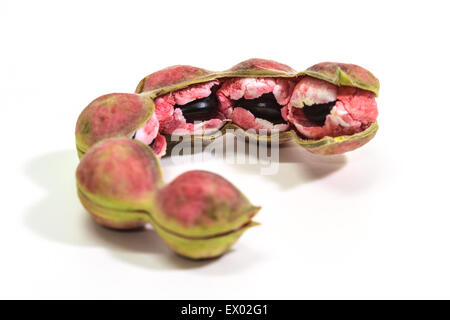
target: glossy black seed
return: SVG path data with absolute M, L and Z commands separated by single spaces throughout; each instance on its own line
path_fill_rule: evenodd
M 212 119 L 216 116 L 218 112 L 219 106 L 218 100 L 214 92 L 211 95 L 205 98 L 195 100 L 184 105 L 175 105 L 174 108 L 180 108 L 187 122 L 192 123 L 196 121 L 203 121 Z
M 256 99 L 248 99 L 242 98 L 234 102 L 234 106 L 243 108 L 251 112 L 255 117 L 270 121 L 271 123 L 276 124 L 285 123 L 285 120 L 282 118 L 281 111 L 282 106 L 278 104 L 273 94 L 271 93 L 267 93 Z
M 316 104 L 309 106 L 305 105 L 302 109 L 307 119 L 315 124 L 319 126 L 323 126 L 325 122 L 326 118 L 327 115 L 330 114 L 331 109 L 333 108 L 336 102 L 337 101 L 332 101 L 332 102 L 321 104 Z

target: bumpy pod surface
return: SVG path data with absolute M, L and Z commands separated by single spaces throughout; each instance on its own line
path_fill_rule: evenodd
M 127 139 L 116 138 L 104 140 L 95 145 L 87 152 L 78 165 L 76 173 L 78 195 L 83 205 L 98 223 L 111 228 L 120 229 L 129 229 L 141 227 L 149 222 L 147 210 L 149 200 L 162 184 L 162 175 L 158 160 L 152 151 L 142 143 Z
M 253 206 L 239 190 L 229 182 L 220 176 L 207 171 L 190 171 L 181 175 L 157 193 L 155 199 L 152 203 L 152 222 L 157 231 L 166 242 L 174 251 L 183 256 L 194 259 L 209 258 L 219 256 L 226 252 L 248 228 L 256 224 L 251 220 L 260 208 Z
M 76 137 L 76 145 L 78 154 L 80 159 L 88 149 L 96 143 L 104 139 L 115 137 L 131 137 L 135 134 L 137 129 L 141 127 L 141 137 L 155 143 L 154 151 L 159 155 L 164 153 L 165 149 L 165 139 L 158 136 L 159 123 L 154 114 L 154 102 L 149 96 L 125 93 L 113 93 L 98 97 L 87 106 L 82 112 L 77 120 L 75 133 Z M 150 140 L 148 136 L 153 136 Z
M 260 208 L 252 205 L 242 193 L 224 178 L 206 171 L 190 171 L 183 174 L 165 187 L 162 182 L 161 171 L 157 157 L 149 147 L 138 141 L 127 139 L 114 138 L 105 140 L 93 146 L 84 156 L 80 162 L 76 172 L 78 195 L 84 207 L 100 225 L 116 229 L 132 229 L 141 227 L 150 222 L 169 247 L 180 255 L 194 259 L 212 258 L 221 255 L 227 251 L 247 229 L 256 224 L 251 220 Z

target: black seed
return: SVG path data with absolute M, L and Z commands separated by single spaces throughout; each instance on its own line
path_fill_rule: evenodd
M 336 102 L 337 101 L 332 101 L 332 102 L 321 104 L 316 104 L 309 106 L 305 105 L 302 109 L 307 119 L 315 124 L 319 126 L 323 126 L 325 122 L 326 118 L 327 115 L 330 114 L 331 109 L 333 108 Z
M 282 106 L 278 104 L 273 94 L 274 93 L 267 93 L 256 99 L 248 99 L 242 98 L 234 102 L 234 106 L 243 108 L 251 112 L 255 117 L 270 121 L 271 123 L 276 124 L 285 123 L 285 120 L 282 118 L 281 111 Z
M 195 100 L 184 105 L 175 105 L 174 108 L 180 108 L 187 122 L 192 123 L 196 121 L 203 121 L 213 119 L 217 115 L 219 106 L 218 100 L 214 92 L 211 95 L 205 98 Z

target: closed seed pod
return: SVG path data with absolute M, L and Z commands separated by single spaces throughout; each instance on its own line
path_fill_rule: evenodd
M 83 205 L 86 209 L 98 223 L 104 226 L 116 229 L 131 229 L 141 227 L 149 222 L 148 207 L 149 200 L 162 185 L 162 174 L 159 162 L 152 150 L 140 142 L 128 139 L 115 138 L 104 140 L 94 145 L 82 158 L 77 168 L 76 175 L 78 195 Z
M 245 231 L 257 224 L 251 220 L 260 208 L 251 205 L 247 198 L 234 186 L 221 176 L 205 171 L 189 171 L 179 176 L 156 194 L 151 209 L 151 218 L 153 226 L 170 248 L 180 255 L 193 259 L 213 258 L 224 254 L 239 238 Z
M 232 246 L 245 231 L 257 224 L 251 220 L 260 208 L 251 205 L 243 194 L 227 180 L 215 174 L 204 171 L 190 171 L 182 174 L 165 187 L 162 181 L 162 175 L 158 159 L 151 149 L 147 145 L 135 140 L 118 138 L 104 140 L 94 145 L 82 158 L 77 168 L 76 175 L 78 195 L 83 205 L 98 224 L 115 229 L 129 229 L 140 228 L 150 222 L 168 246 L 180 255 L 194 259 L 212 258 L 222 255 Z

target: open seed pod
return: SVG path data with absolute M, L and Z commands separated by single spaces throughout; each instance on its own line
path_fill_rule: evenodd
M 83 205 L 86 209 L 99 224 L 116 229 L 131 229 L 141 227 L 149 222 L 148 208 L 150 200 L 154 194 L 162 185 L 162 174 L 159 162 L 152 150 L 140 142 L 128 139 L 115 138 L 104 140 L 94 145 L 82 158 L 77 168 L 76 174 L 78 195 Z
M 228 129 L 242 129 L 238 132 L 258 141 L 258 134 L 246 134 L 245 129 L 252 129 L 256 132 L 260 129 L 277 134 L 281 142 L 291 139 L 291 134 L 287 132 L 289 127 L 286 116 L 287 110 L 281 110 L 289 101 L 290 94 L 295 85 L 295 81 L 286 79 L 295 75 L 295 71 L 288 66 L 274 61 L 261 59 L 251 59 L 240 63 L 230 69 L 223 72 L 213 72 L 189 66 L 173 66 L 154 73 L 142 79 L 136 89 L 136 93 L 146 93 L 155 98 L 155 111 L 160 124 L 160 129 L 163 134 L 172 135 L 171 139 L 175 141 L 177 136 L 183 137 L 186 142 L 186 136 L 209 141 L 215 139 Z M 241 106 L 234 112 L 234 100 L 239 100 Z M 261 138 L 271 140 L 266 134 Z
M 257 224 L 251 220 L 260 208 L 253 206 L 241 192 L 229 182 L 220 176 L 206 171 L 190 171 L 181 175 L 157 193 L 152 203 L 151 216 L 153 226 L 171 249 L 183 256 L 193 259 L 200 259 L 216 257 L 225 253 L 247 229 Z
M 104 139 L 115 137 L 135 137 L 146 144 L 151 145 L 156 154 L 160 156 L 164 154 L 166 145 L 166 140 L 159 133 L 159 123 L 154 113 L 154 102 L 149 96 L 125 93 L 113 93 L 105 95 L 99 97 L 93 101 L 83 110 L 78 119 L 76 126 L 76 145 L 78 154 L 80 159 L 88 149 L 96 143 Z
M 213 72 L 188 66 L 177 66 L 164 69 L 148 76 L 141 81 L 136 92 L 147 92 L 155 98 L 156 111 L 163 134 L 195 138 L 200 135 L 202 140 L 212 140 L 228 129 L 234 129 L 236 133 L 253 140 L 271 140 L 276 136 L 281 144 L 293 138 L 310 152 L 325 154 L 335 154 L 352 150 L 368 142 L 375 134 L 378 127 L 376 123 L 377 109 L 375 100 L 379 87 L 378 80 L 368 71 L 356 65 L 326 62 L 316 65 L 303 72 L 298 72 L 286 65 L 274 61 L 261 59 L 249 59 L 223 72 Z
M 160 124 L 160 132 L 167 135 L 184 136 L 194 136 L 201 135 L 206 140 L 210 134 L 212 139 L 226 123 L 225 119 L 219 111 L 217 98 L 215 92 L 220 84 L 217 79 L 217 73 L 190 66 L 179 65 L 166 68 L 149 75 L 140 81 L 135 93 L 147 94 L 153 98 L 155 102 L 155 112 Z
M 162 182 L 162 175 L 158 159 L 149 146 L 137 141 L 125 138 L 111 138 L 95 144 L 84 156 L 78 166 L 76 173 L 78 195 L 84 207 L 100 225 L 116 229 L 132 229 L 141 227 L 150 222 L 163 239 L 174 251 L 183 256 L 195 259 L 211 258 L 221 255 L 227 251 L 247 229 L 257 224 L 251 220 L 260 208 L 251 205 L 245 196 L 227 180 L 215 174 L 204 171 L 190 171 L 181 175 L 165 187 Z
M 266 140 L 270 142 L 275 136 L 282 143 L 291 139 L 290 126 L 287 117 L 287 107 L 292 91 L 295 86 L 295 70 L 288 66 L 274 61 L 261 59 L 249 59 L 238 64 L 228 70 L 221 86 L 217 93 L 220 103 L 220 111 L 231 121 L 227 128 L 232 128 L 236 130 L 236 134 L 242 135 L 252 140 Z
M 299 79 L 293 91 L 288 108 L 288 119 L 295 129 L 295 141 L 311 152 L 325 155 L 342 153 L 353 150 L 365 144 L 375 136 L 378 126 L 376 119 L 378 114 L 377 105 L 375 99 L 379 90 L 379 82 L 370 72 L 356 65 L 326 62 L 312 66 L 304 72 L 298 74 Z
M 350 151 L 368 142 L 375 134 L 378 127 L 376 119 L 378 113 L 375 99 L 379 89 L 379 82 L 370 72 L 356 65 L 326 62 L 315 65 L 303 72 L 297 72 L 288 66 L 274 61 L 261 59 L 249 59 L 223 72 L 215 72 L 189 66 L 180 65 L 166 68 L 151 74 L 140 81 L 135 94 L 110 94 L 96 99 L 80 114 L 76 131 L 78 152 L 81 156 L 92 144 L 104 138 L 122 136 L 132 137 L 150 146 L 159 157 L 165 153 L 168 141 L 172 146 L 179 141 L 200 140 L 205 143 L 216 139 L 229 129 L 249 139 L 284 142 L 292 139 L 311 152 L 326 155 Z

